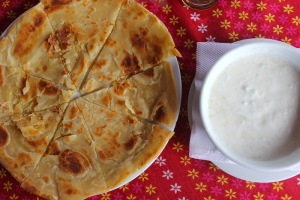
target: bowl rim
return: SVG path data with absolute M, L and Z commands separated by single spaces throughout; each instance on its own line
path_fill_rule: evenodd
M 232 154 L 230 154 L 229 150 L 225 146 L 220 144 L 217 140 L 217 135 L 213 129 L 208 116 L 208 112 L 204 112 L 210 110 L 208 109 L 209 101 L 206 99 L 210 96 L 208 94 L 210 91 L 210 87 L 206 85 L 210 80 L 216 78 L 220 74 L 215 75 L 216 71 L 220 68 L 224 70 L 227 66 L 222 65 L 222 62 L 230 57 L 235 53 L 248 48 L 254 48 L 263 45 L 267 48 L 277 48 L 277 50 L 281 48 L 284 50 L 287 50 L 299 55 L 299 61 L 300 59 L 300 49 L 299 51 L 294 47 L 285 43 L 277 41 L 278 42 L 272 42 L 272 40 L 266 40 L 268 41 L 263 40 L 259 41 L 259 40 L 254 42 L 248 43 L 242 43 L 241 45 L 230 50 L 224 54 L 215 62 L 203 81 L 202 87 L 200 93 L 200 98 L 199 104 L 200 114 L 205 131 L 206 130 L 207 134 L 213 143 L 217 148 L 222 153 L 234 162 L 244 167 L 250 168 L 255 170 L 266 171 L 278 171 L 287 170 L 292 168 L 300 164 L 300 159 L 296 162 L 291 163 L 283 166 L 263 165 L 257 165 L 253 163 L 249 162 L 242 161 Z M 250 55 L 254 55 L 260 52 L 256 52 Z M 234 59 L 237 60 L 238 58 Z M 299 68 L 300 71 L 300 65 Z

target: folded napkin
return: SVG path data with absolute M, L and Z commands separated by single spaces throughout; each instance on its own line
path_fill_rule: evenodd
M 190 108 L 192 111 L 190 121 L 191 128 L 190 149 L 189 156 L 192 158 L 211 161 L 225 162 L 235 164 L 235 163 L 220 152 L 210 139 L 206 132 L 202 122 L 199 110 L 199 99 L 200 93 L 204 79 L 207 74 L 215 62 L 224 54 L 235 47 L 239 46 L 239 44 L 218 43 L 210 42 L 203 42 L 197 43 L 197 64 L 195 77 L 191 87 L 194 87 L 194 93 L 190 95 Z M 300 166 L 298 166 L 289 170 L 293 171 L 300 171 Z

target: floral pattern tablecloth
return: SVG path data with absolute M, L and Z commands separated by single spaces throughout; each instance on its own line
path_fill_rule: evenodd
M 209 200 L 232 200 L 236 199 L 245 200 L 300 200 L 300 179 L 299 175 L 284 181 L 269 183 L 259 183 L 246 181 L 235 178 L 223 172 L 213 164 L 207 161 L 197 160 L 189 158 L 189 145 L 190 131 L 188 120 L 187 102 L 189 89 L 195 73 L 196 42 L 212 41 L 229 43 L 248 38 L 270 38 L 288 43 L 296 47 L 300 47 L 300 2 L 296 0 L 219 0 L 215 6 L 205 11 L 198 11 L 189 9 L 182 4 L 180 0 L 138 0 L 142 5 L 155 14 L 165 23 L 173 37 L 175 42 L 183 57 L 178 59 L 180 65 L 183 87 L 182 104 L 179 119 L 175 130 L 176 134 L 170 141 L 163 152 L 145 172 L 129 183 L 114 191 L 89 198 L 91 200 L 190 200 L 198 199 Z M 0 32 L 4 31 L 12 21 L 25 11 L 39 2 L 36 0 L 0 0 Z M 0 166 L 0 200 L 19 200 L 42 199 L 24 191 L 4 168 Z

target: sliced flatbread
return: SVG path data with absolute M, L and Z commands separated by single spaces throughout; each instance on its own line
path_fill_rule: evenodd
M 52 138 L 64 111 L 67 105 L 63 104 L 46 110 L 42 112 L 36 112 L 26 116 L 14 115 L 7 117 L 1 118 L 0 129 L 0 159 L 1 163 L 19 182 L 23 182 L 27 176 L 31 173 L 38 163 L 46 150 Z
M 61 122 L 58 127 L 53 140 L 49 146 L 47 152 L 32 174 L 20 185 L 27 190 L 48 199 L 83 199 L 89 196 L 101 193 L 107 190 L 105 181 L 98 161 L 93 142 L 91 138 L 87 127 L 75 101 L 73 101 L 69 105 Z
M 113 28 L 123 0 L 103 0 L 99 1 L 87 0 L 76 0 L 65 1 L 43 0 L 42 2 L 45 6 L 45 10 L 55 33 L 50 39 L 52 42 L 55 50 L 63 57 L 65 65 L 71 75 L 72 80 L 78 89 L 83 81 L 84 77 L 90 66 L 102 48 Z
M 46 15 L 43 5 L 39 3 L 24 14 L 15 22 L 9 30 L 6 36 L 8 39 L 4 38 L 5 43 L 12 43 L 6 52 L 6 57 L 9 57 L 12 61 L 8 63 L 13 67 L 20 67 L 27 73 L 67 87 L 70 88 L 75 88 L 58 54 L 51 52 L 50 45 L 48 41 L 49 36 L 54 33 Z
M 125 181 L 138 170 L 144 167 L 160 153 L 170 138 L 174 133 L 158 126 L 139 119 L 133 116 L 128 116 L 119 114 L 106 109 L 98 105 L 89 102 L 79 97 L 76 102 L 84 118 L 90 133 L 94 141 L 95 147 L 102 172 L 105 178 L 107 189 L 110 190 L 118 186 Z
M 160 65 L 149 69 L 144 72 L 132 76 L 128 79 L 120 82 L 112 86 L 87 95 L 82 98 L 102 106 L 121 114 L 125 113 L 133 115 L 172 127 L 174 125 L 176 118 L 176 114 L 178 103 L 178 98 L 176 94 L 176 90 L 174 78 L 171 67 L 169 62 L 164 62 Z
M 83 86 L 82 92 L 89 92 L 102 87 L 112 81 L 110 80 L 116 80 L 152 67 L 158 65 L 163 61 L 174 56 L 180 56 L 179 52 L 175 49 L 175 45 L 170 34 L 164 24 L 154 15 L 134 0 L 126 0 L 123 4 L 118 16 L 113 30 L 91 69 Z M 114 70 L 110 69 L 112 63 Z
M 50 107 L 56 106 L 61 104 L 66 103 L 77 93 L 73 90 L 68 90 L 62 89 L 48 81 L 26 74 L 21 70 L 17 68 L 7 67 L 0 66 L 0 107 L 1 111 L 0 113 L 0 117 L 11 115 L 17 113 L 32 113 L 32 112 L 44 110 Z

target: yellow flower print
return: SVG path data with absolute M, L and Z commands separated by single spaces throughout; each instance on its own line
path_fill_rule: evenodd
M 7 12 L 7 15 L 10 20 L 12 20 L 16 18 L 16 13 L 12 10 L 11 10 Z
M 257 25 L 252 22 L 249 24 L 247 24 L 247 30 L 251 31 L 252 32 L 256 30 L 257 30 Z
M 135 200 L 136 198 L 137 197 L 132 194 L 131 194 L 125 198 L 128 200 Z
M 284 42 L 291 45 L 291 39 L 286 37 L 280 40 Z
M 243 12 L 239 13 L 239 18 L 244 20 L 248 18 L 248 13 L 245 12 L 245 11 L 241 11 Z
M 179 19 L 179 17 L 177 17 L 174 15 L 170 18 L 168 19 L 170 19 L 170 23 L 173 25 L 177 24 Z
M 293 10 L 294 8 L 294 7 L 289 5 L 288 3 L 287 5 L 282 8 L 284 8 L 284 12 L 288 13 L 289 14 L 295 11 Z
M 215 171 L 219 168 L 212 163 L 209 163 L 209 169 L 214 170 L 212 171 L 217 172 Z
M 217 18 L 220 18 L 218 17 L 222 16 L 222 9 L 221 11 L 218 7 L 217 9 L 213 10 L 213 16 Z
M 236 192 L 235 192 L 231 189 L 224 191 L 227 193 L 224 195 L 230 199 L 236 198 Z
M 188 39 L 188 40 L 184 42 L 184 47 L 188 48 L 189 49 L 193 47 L 194 45 L 193 44 L 194 42 L 190 39 Z
M 181 28 L 177 29 L 177 35 L 179 35 L 180 37 L 184 37 L 182 36 L 186 35 L 186 28 L 180 27 Z
M 185 156 L 180 158 L 181 159 L 180 163 L 184 164 L 184 166 L 188 166 L 186 165 L 191 164 L 190 160 L 191 160 L 188 156 Z
M 119 188 L 119 189 L 123 191 L 123 192 L 129 189 L 128 186 L 129 184 L 128 183 L 123 186 Z
M 257 4 L 257 9 L 261 10 L 262 11 L 266 9 L 266 2 L 265 4 L 262 0 L 261 2 Z
M 14 194 L 8 198 L 11 200 L 15 200 L 20 199 L 18 198 L 20 197 L 15 194 Z
M 178 142 L 177 143 L 173 143 L 173 148 L 171 148 L 177 152 L 183 151 L 183 145 Z
M 236 8 L 240 7 L 240 1 L 236 0 L 232 0 L 231 3 L 231 7 L 232 7 L 236 9 Z
M 184 82 L 186 84 L 190 82 L 191 80 L 191 76 L 188 74 L 184 74 L 182 77 L 182 82 Z M 187 116 L 187 111 L 186 110 L 182 110 L 184 111 L 182 114 L 182 116 Z
M 1 179 L 5 177 L 6 177 L 7 173 L 7 171 L 3 168 L 1 168 L 0 173 L 0 177 Z
M 207 187 L 207 185 L 203 184 L 203 182 L 202 182 L 198 184 L 196 184 L 196 186 L 195 190 L 200 191 L 200 193 L 203 193 L 201 192 L 206 191 Z
M 4 188 L 3 189 L 7 191 L 7 192 L 12 189 L 12 183 L 8 181 L 5 183 L 4 184 Z
M 230 33 L 229 34 L 229 39 L 234 40 L 232 41 L 237 41 L 235 40 L 239 39 L 239 34 L 235 33 L 235 31 L 234 31 Z
M 282 197 L 281 196 L 281 200 L 292 200 L 292 197 L 286 194 Z
M 282 27 L 278 26 L 280 25 L 275 25 L 277 26 L 273 27 L 273 32 L 279 35 L 281 33 L 283 33 L 282 29 L 284 28 Z
M 260 34 L 254 37 L 257 38 L 264 38 L 266 37 Z
M 221 22 L 221 27 L 227 29 L 227 28 L 231 27 L 230 22 L 226 20 L 225 20 Z
M 163 7 L 163 12 L 167 14 L 171 12 L 172 12 L 172 6 L 169 6 L 167 3 L 167 5 Z
M 2 7 L 6 8 L 7 7 L 10 5 L 10 1 L 9 0 L 5 0 L 2 4 Z
M 283 187 L 283 182 L 276 182 L 271 184 L 273 184 L 273 189 L 277 191 L 278 192 L 283 189 L 282 185 Z
M 221 185 L 228 184 L 228 178 L 226 178 L 223 174 L 220 178 L 220 176 L 217 177 L 218 180 L 216 181 L 219 183 L 221 183 Z
M 254 183 L 255 182 L 247 181 L 246 182 L 246 187 L 250 189 L 251 190 L 255 187 L 256 187 Z
M 295 18 L 292 18 L 292 23 L 297 25 L 297 27 L 300 23 L 300 19 L 297 15 Z
M 255 196 L 254 194 L 254 199 L 257 200 L 264 200 L 264 194 L 261 194 L 259 191 Z
M 139 177 L 140 181 L 141 179 L 143 183 L 144 181 L 149 179 L 149 174 L 145 172 L 143 172 Z
M 188 177 L 192 177 L 190 178 L 195 179 L 196 177 L 200 177 L 198 176 L 199 172 L 194 169 L 192 170 L 188 170 Z
M 267 15 L 265 15 L 265 20 L 269 22 L 269 23 L 273 21 L 274 21 L 274 19 L 275 15 L 273 15 L 270 13 Z
M 210 196 L 206 197 L 204 197 L 204 200 L 216 200 L 214 199 Z
M 112 194 L 108 193 L 101 194 L 101 197 L 102 195 L 101 200 L 110 200 L 110 195 Z
M 155 189 L 157 188 L 151 185 L 153 184 L 151 184 L 147 187 L 146 185 L 146 193 L 148 193 L 150 195 L 154 194 L 155 192 L 156 194 Z

